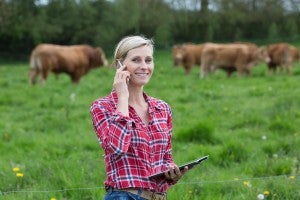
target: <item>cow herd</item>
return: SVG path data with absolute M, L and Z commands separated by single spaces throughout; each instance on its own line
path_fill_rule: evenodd
M 287 43 L 281 43 L 271 44 L 259 47 L 256 44 L 243 42 L 236 42 L 227 44 L 213 43 L 204 43 L 198 44 L 186 43 L 173 46 L 172 51 L 174 66 L 183 66 L 187 75 L 195 64 L 200 66 L 200 72 L 199 74 L 200 78 L 205 78 L 207 74 L 219 69 L 224 70 L 229 78 L 235 70 L 239 76 L 246 75 L 250 75 L 252 67 L 260 63 L 264 63 L 267 65 L 269 73 L 275 73 L 278 67 L 281 72 L 285 70 L 287 74 L 292 74 L 292 67 L 294 63 L 300 60 L 300 50 L 293 46 Z
M 200 78 L 205 78 L 208 74 L 213 72 L 218 69 L 224 70 L 229 78 L 235 70 L 239 76 L 246 75 L 250 75 L 252 67 L 260 63 L 266 63 L 269 73 L 275 73 L 278 67 L 281 72 L 286 71 L 286 73 L 291 74 L 293 64 L 300 60 L 300 50 L 293 46 L 287 43 L 279 43 L 258 47 L 256 44 L 243 42 L 236 42 L 227 44 L 213 43 L 203 43 L 199 44 L 187 43 L 172 46 L 172 53 L 173 61 L 175 66 L 183 66 L 187 75 L 190 73 L 193 66 L 196 65 L 200 66 L 200 70 L 199 74 Z M 80 79 L 92 69 L 103 66 L 108 64 L 104 51 L 99 47 L 95 48 L 89 45 L 74 45 L 68 46 L 49 44 L 39 44 L 32 50 L 30 58 L 29 81 L 33 86 L 40 75 L 40 82 L 44 84 L 50 72 L 55 74 L 64 73 L 69 75 L 73 83 L 79 83 Z

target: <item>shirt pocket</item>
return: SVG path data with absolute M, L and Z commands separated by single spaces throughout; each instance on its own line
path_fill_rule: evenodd
M 170 131 L 168 127 L 167 122 L 161 122 L 159 123 L 158 123 L 151 125 L 150 130 L 151 128 L 151 142 L 152 152 L 157 155 L 163 155 L 163 154 L 167 149 L 169 142 Z
M 169 130 L 168 126 L 166 121 L 161 121 L 163 122 L 156 123 L 152 125 L 151 129 L 153 133 L 159 132 L 162 133 L 168 134 Z

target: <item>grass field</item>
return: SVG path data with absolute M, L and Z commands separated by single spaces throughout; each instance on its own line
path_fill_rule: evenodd
M 223 71 L 217 71 L 203 80 L 199 79 L 199 71 L 196 66 L 189 76 L 185 76 L 183 68 L 173 68 L 170 52 L 160 51 L 155 54 L 156 69 L 150 84 L 144 89 L 149 95 L 163 99 L 171 105 L 173 110 L 173 156 L 178 165 L 205 155 L 211 156 L 208 161 L 188 172 L 177 185 L 170 187 L 167 199 L 200 199 L 211 200 L 226 199 L 230 200 L 241 199 L 249 200 L 256 199 L 259 194 L 264 194 L 265 199 L 284 199 L 293 200 L 300 199 L 300 79 L 300 64 L 295 65 L 292 76 L 282 75 L 266 75 L 266 65 L 254 66 L 251 77 L 234 77 L 227 79 Z M 99 68 L 84 76 L 79 85 L 72 84 L 67 75 L 60 75 L 58 80 L 51 74 L 45 85 L 29 86 L 27 77 L 28 62 L 20 63 L 0 64 L 0 199 L 7 200 L 45 199 L 54 200 L 102 199 L 104 195 L 103 182 L 105 178 L 105 173 L 101 150 L 92 127 L 89 109 L 93 100 L 111 92 L 114 70 L 110 68 Z

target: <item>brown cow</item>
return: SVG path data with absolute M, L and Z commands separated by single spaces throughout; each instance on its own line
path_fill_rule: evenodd
M 250 69 L 259 62 L 262 61 L 267 63 L 271 60 L 268 55 L 266 47 L 258 48 L 255 44 L 237 43 L 232 43 L 230 44 L 209 44 L 205 45 L 205 47 L 202 52 L 201 61 L 202 61 L 200 77 L 203 78 L 207 75 L 207 73 L 215 70 L 219 68 L 224 69 L 228 74 L 230 76 L 232 72 L 236 70 L 238 73 L 238 75 L 250 74 Z
M 280 71 L 283 72 L 285 68 L 287 74 L 291 74 L 292 66 L 293 63 L 299 61 L 300 57 L 300 50 L 291 45 L 287 43 L 275 43 L 277 44 L 272 44 L 268 46 L 268 53 L 271 60 L 268 64 L 268 69 L 269 73 L 275 73 L 278 66 L 279 66 Z
M 44 84 L 47 78 L 49 73 L 52 72 L 57 75 L 60 73 L 65 73 L 69 75 L 73 83 L 79 83 L 81 77 L 87 73 L 92 69 L 105 65 L 107 65 L 107 62 L 104 51 L 99 47 L 98 48 L 94 48 L 88 45 L 78 45 L 66 46 L 50 44 L 39 44 L 32 52 L 30 58 L 30 67 L 29 76 L 31 84 L 35 84 L 36 80 L 39 75 L 41 76 L 41 83 Z
M 178 66 L 181 65 L 184 67 L 186 74 L 190 74 L 191 70 L 194 65 L 201 65 L 201 55 L 204 44 L 200 44 L 184 43 L 186 44 L 174 45 L 172 49 L 172 53 L 174 64 L 174 66 Z
M 172 49 L 172 51 L 174 66 L 178 66 L 181 65 L 184 67 L 186 74 L 190 74 L 191 69 L 194 65 L 198 65 L 201 66 L 201 58 L 202 52 L 205 46 L 207 45 L 211 46 L 215 43 L 205 43 L 199 44 L 187 43 L 183 43 L 185 44 L 178 45 L 174 45 Z M 227 73 L 227 77 L 230 77 L 232 73 L 237 70 L 233 67 L 232 67 L 226 66 L 228 67 L 218 67 L 223 70 Z M 214 44 L 216 45 L 218 45 L 218 44 Z

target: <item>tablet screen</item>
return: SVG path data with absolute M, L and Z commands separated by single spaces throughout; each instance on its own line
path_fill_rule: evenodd
M 206 156 L 202 157 L 194 161 L 181 165 L 179 167 L 180 170 L 183 170 L 186 166 L 190 169 L 199 164 L 203 161 L 209 158 L 207 157 L 209 156 Z M 152 175 L 149 177 L 150 179 L 155 178 L 162 176 L 164 176 L 164 175 L 166 171 L 162 172 L 160 172 Z

